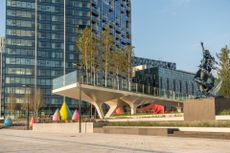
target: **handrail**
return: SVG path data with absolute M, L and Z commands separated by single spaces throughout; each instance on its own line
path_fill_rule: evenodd
M 86 75 L 86 73 L 79 70 L 66 74 L 64 78 L 64 76 L 59 77 L 53 80 L 53 89 L 57 89 L 80 81 L 81 76 L 83 76 L 83 80 L 81 80 L 82 85 L 83 84 L 101 87 L 118 90 L 122 91 L 126 91 L 136 93 L 148 95 L 157 97 L 161 97 L 174 100 L 181 100 L 181 101 L 195 98 L 195 95 L 191 95 L 184 93 L 179 92 L 177 91 L 162 89 L 149 85 L 132 82 L 129 83 L 128 79 L 120 76 L 116 76 L 110 75 L 109 76 L 107 80 L 107 86 L 105 86 L 105 82 L 104 75 L 103 73 L 99 72 L 91 77 L 91 74 L 89 73 Z M 65 77 L 65 82 L 64 80 Z

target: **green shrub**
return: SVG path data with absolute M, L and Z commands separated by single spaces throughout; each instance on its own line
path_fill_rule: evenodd
M 218 114 L 221 115 L 230 115 L 230 110 L 226 109 L 222 111 Z

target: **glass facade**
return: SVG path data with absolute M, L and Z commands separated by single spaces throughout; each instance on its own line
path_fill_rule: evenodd
M 115 36 L 116 40 L 116 45 L 121 47 L 127 44 L 131 44 L 131 5 L 129 0 L 64 0 L 38 0 L 6 0 L 6 48 L 4 56 L 4 63 L 3 78 L 4 89 L 2 99 L 4 103 L 8 103 L 10 94 L 15 93 L 17 98 L 15 99 L 18 103 L 23 102 L 24 93 L 34 92 L 35 87 L 41 87 L 44 96 L 44 100 L 47 107 L 58 107 L 62 102 L 63 98 L 58 96 L 52 95 L 52 79 L 74 70 L 72 63 L 76 63 L 75 46 L 75 42 L 80 30 L 88 26 L 91 26 L 94 32 L 100 37 L 103 30 L 107 24 L 112 30 L 111 34 Z M 69 101 L 73 104 L 75 101 Z M 23 85 L 27 85 L 26 89 Z
M 149 68 L 144 70 L 138 71 L 136 72 L 136 76 L 133 78 L 134 82 L 135 82 L 148 85 L 153 86 L 160 89 L 163 92 L 159 94 L 165 95 L 164 91 L 170 90 L 171 91 L 176 93 L 174 94 L 182 95 L 193 96 L 197 96 L 198 94 L 198 89 L 193 79 L 195 75 L 195 74 L 183 71 L 170 69 L 165 68 L 161 67 L 152 67 L 154 68 Z
M 157 67 L 161 67 L 169 69 L 176 70 L 176 63 L 169 62 L 156 60 L 146 58 L 138 57 L 133 57 L 132 62 L 133 66 L 146 65 L 147 68 Z
M 92 8 L 91 6 L 92 12 L 92 26 L 93 30 L 99 37 L 106 26 L 109 26 L 111 30 L 111 34 L 115 37 L 116 46 L 119 47 L 123 47 L 128 44 L 129 46 L 131 43 L 131 1 L 129 0 L 92 0 Z

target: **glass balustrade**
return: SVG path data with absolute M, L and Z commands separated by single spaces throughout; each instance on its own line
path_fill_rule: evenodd
M 91 75 L 90 73 L 83 72 L 79 70 L 78 70 L 57 78 L 53 80 L 53 90 L 56 89 L 73 84 L 77 82 L 83 84 L 106 88 L 116 90 L 126 91 L 135 93 L 164 98 L 166 99 L 177 100 L 183 101 L 188 99 L 195 98 L 195 96 L 184 93 L 177 92 L 172 90 L 160 89 L 156 87 L 144 84 L 129 82 L 128 79 L 120 76 L 116 76 L 109 74 L 106 82 L 104 78 L 104 73 L 99 73 Z

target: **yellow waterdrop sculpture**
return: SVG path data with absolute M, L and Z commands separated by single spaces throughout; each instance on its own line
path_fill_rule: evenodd
M 66 107 L 68 107 L 65 101 L 64 101 L 60 110 L 60 114 L 62 122 L 63 121 L 68 121 L 69 117 L 68 108 Z

